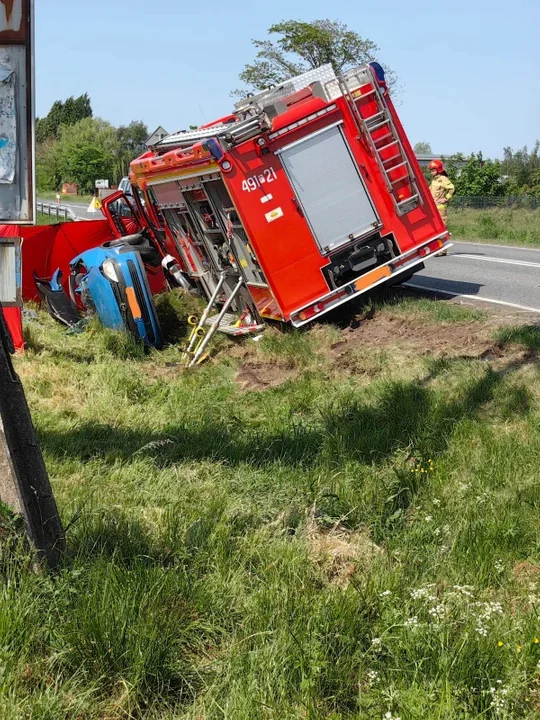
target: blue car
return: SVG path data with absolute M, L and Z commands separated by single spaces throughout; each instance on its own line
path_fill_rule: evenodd
M 144 263 L 160 264 L 160 255 L 142 235 L 138 234 L 118 239 L 84 252 L 71 261 L 70 289 L 73 301 L 79 294 L 83 304 L 87 309 L 95 312 L 104 326 L 114 330 L 129 332 L 146 344 L 159 348 L 164 343 L 152 295 L 148 283 Z

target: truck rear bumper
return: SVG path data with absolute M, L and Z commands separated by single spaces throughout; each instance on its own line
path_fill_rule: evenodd
M 292 312 L 290 316 L 290 321 L 295 327 L 299 327 L 321 316 L 342 304 L 386 282 L 410 271 L 429 257 L 435 255 L 443 249 L 447 249 L 452 246 L 448 239 L 448 233 L 444 233 L 433 238 L 384 264 L 377 267 L 361 276 L 355 280 Z

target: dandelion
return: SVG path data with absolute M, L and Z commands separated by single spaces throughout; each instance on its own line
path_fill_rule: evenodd
M 540 639 L 537 637 L 535 637 L 533 641 L 535 645 L 540 643 Z
M 522 648 L 522 646 L 520 645 L 516 645 L 516 652 L 519 653 L 521 652 Z
M 497 644 L 499 648 L 500 647 L 503 647 L 504 644 L 503 641 L 499 640 Z

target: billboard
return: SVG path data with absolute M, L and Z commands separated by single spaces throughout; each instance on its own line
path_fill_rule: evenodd
M 35 208 L 34 167 L 34 99 L 33 34 L 34 0 L 0 0 L 0 223 L 30 224 L 34 222 Z

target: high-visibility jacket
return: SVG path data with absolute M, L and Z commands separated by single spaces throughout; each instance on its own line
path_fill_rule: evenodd
M 445 175 L 439 174 L 433 178 L 430 188 L 432 195 L 437 205 L 446 205 L 450 200 L 454 194 L 455 188 L 452 182 Z

